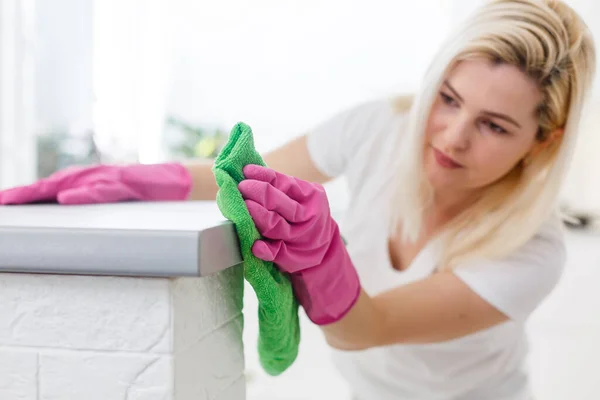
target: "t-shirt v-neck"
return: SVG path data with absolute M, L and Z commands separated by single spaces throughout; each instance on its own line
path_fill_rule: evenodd
M 349 243 L 349 251 L 354 258 L 362 260 L 368 257 L 372 259 L 372 263 L 358 262 L 362 266 L 357 268 L 360 277 L 364 288 L 369 294 L 374 295 L 393 288 L 428 277 L 437 270 L 439 255 L 439 237 L 433 237 L 421 248 L 406 268 L 402 270 L 395 269 L 393 265 L 389 250 L 389 236 L 385 224 L 388 218 L 382 211 L 380 215 L 364 222 L 368 227 L 368 233 L 361 238 L 361 244 L 357 246 Z M 363 268 L 366 264 L 369 268 Z

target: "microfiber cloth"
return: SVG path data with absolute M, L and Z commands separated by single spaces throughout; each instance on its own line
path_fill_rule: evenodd
M 263 160 L 254 147 L 253 135 L 250 127 L 243 123 L 238 123 L 232 130 L 228 141 L 215 160 L 213 171 L 219 188 L 216 199 L 218 207 L 225 217 L 233 222 L 238 236 L 243 260 L 244 276 L 253 288 L 258 300 L 258 313 L 259 327 L 258 350 L 260 362 L 264 370 L 271 375 L 278 375 L 285 371 L 296 359 L 300 340 L 300 331 L 298 313 L 299 305 L 294 296 L 290 280 L 285 273 L 281 272 L 270 262 L 266 262 L 255 257 L 251 250 L 253 243 L 261 237 L 250 215 L 240 192 L 237 187 L 244 178 L 242 170 L 245 165 L 250 164 L 266 166 Z

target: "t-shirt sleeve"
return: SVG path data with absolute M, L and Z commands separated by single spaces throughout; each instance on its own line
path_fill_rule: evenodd
M 456 275 L 481 297 L 513 320 L 524 321 L 552 291 L 557 284 L 562 274 L 566 260 L 566 250 L 563 236 L 559 221 L 546 222 L 540 232 L 514 253 L 500 260 L 472 262 L 457 267 L 454 271 Z
M 340 111 L 328 119 L 318 124 L 307 133 L 307 145 L 309 154 L 317 169 L 327 176 L 334 178 L 344 174 L 349 164 L 360 149 L 370 138 L 373 128 L 391 115 L 390 101 L 378 100 L 362 103 L 353 107 Z

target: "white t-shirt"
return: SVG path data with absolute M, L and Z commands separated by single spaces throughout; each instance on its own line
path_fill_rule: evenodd
M 512 255 L 500 260 L 462 265 L 454 273 L 482 298 L 510 317 L 508 322 L 461 338 L 437 343 L 412 345 L 393 345 L 355 352 L 334 351 L 334 361 L 359 400 L 524 400 L 530 398 L 526 367 L 527 343 L 524 324 L 527 318 L 556 285 L 562 273 L 565 261 L 565 249 L 561 222 L 556 216 L 542 226 L 537 235 Z M 407 114 L 396 109 L 392 101 L 388 99 L 366 103 L 342 112 L 313 129 L 308 136 L 309 153 L 317 168 L 330 177 L 345 176 L 349 186 L 350 200 L 340 229 L 348 243 L 348 249 L 360 277 L 364 290 L 371 295 L 429 276 L 435 269 L 439 254 L 433 241 L 425 246 L 407 270 L 400 272 L 392 268 L 387 248 L 388 229 L 387 202 L 392 189 L 391 178 L 397 163 L 397 155 L 407 121 Z

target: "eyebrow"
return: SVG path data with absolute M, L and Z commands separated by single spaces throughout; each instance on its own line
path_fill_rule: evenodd
M 512 118 L 507 115 L 491 111 L 485 110 L 484 109 L 483 114 L 500 119 L 504 120 L 510 123 L 511 123 L 521 129 L 521 125 Z M 458 93 L 450 84 L 448 81 L 444 81 L 444 85 L 449 89 L 460 102 L 464 102 L 464 100 Z

